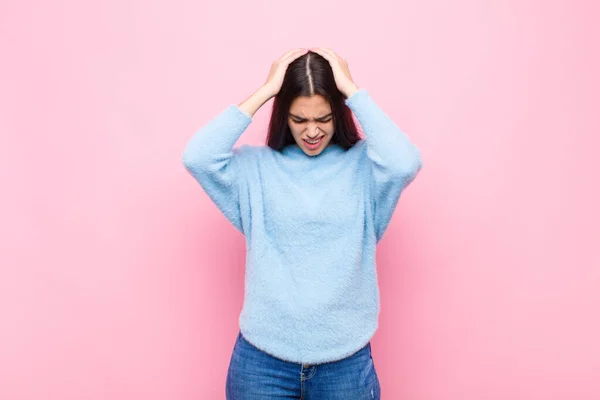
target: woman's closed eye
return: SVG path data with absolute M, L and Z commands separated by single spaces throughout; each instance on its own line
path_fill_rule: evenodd
M 307 120 L 299 120 L 292 118 L 292 120 L 293 122 L 298 124 L 307 122 Z M 319 120 L 315 120 L 316 122 L 325 123 L 329 122 L 333 119 L 331 118 L 327 118 L 329 119 Z

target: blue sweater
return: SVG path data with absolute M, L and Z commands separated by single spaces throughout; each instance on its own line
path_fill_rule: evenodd
M 364 130 L 365 137 L 347 150 L 334 143 L 315 156 L 308 156 L 296 144 L 288 145 L 280 153 L 267 146 L 234 145 L 253 119 L 232 103 L 201 128 L 189 139 L 182 157 L 183 164 L 229 221 L 246 237 L 245 295 L 239 322 L 241 332 L 247 340 L 261 350 L 286 361 L 313 364 L 335 361 L 351 355 L 369 342 L 378 327 L 379 299 L 375 250 L 389 223 L 402 191 L 416 176 L 422 166 L 420 151 L 371 98 L 366 89 L 361 89 L 345 100 Z

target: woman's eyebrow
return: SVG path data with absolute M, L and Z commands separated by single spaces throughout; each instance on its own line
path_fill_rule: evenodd
M 291 116 L 297 119 L 305 120 L 307 119 L 290 113 L 290 117 Z M 314 119 L 324 119 L 332 115 L 331 111 L 330 113 L 320 117 Z

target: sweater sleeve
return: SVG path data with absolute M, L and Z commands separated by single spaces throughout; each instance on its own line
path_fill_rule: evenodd
M 374 213 L 374 224 L 377 243 L 381 239 L 390 221 L 400 196 L 405 187 L 412 182 L 422 167 L 422 163 L 419 149 L 410 140 L 372 99 L 366 89 L 360 89 L 346 99 L 346 105 L 352 110 L 364 131 L 366 138 L 366 151 L 367 159 L 370 170 L 370 186 L 372 202 Z
M 215 117 L 202 127 L 190 138 L 185 147 L 182 157 L 183 164 L 188 171 L 199 183 L 207 194 L 223 214 L 235 227 L 239 231 L 243 233 L 239 200 L 238 183 L 240 179 L 239 148 L 233 148 L 236 142 L 252 121 L 251 117 L 235 105 L 231 104 Z

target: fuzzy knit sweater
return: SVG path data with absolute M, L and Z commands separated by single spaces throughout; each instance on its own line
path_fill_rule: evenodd
M 234 145 L 253 119 L 235 104 L 229 105 L 196 132 L 187 143 L 182 156 L 183 164 L 227 219 L 246 237 L 245 289 L 243 306 L 239 318 L 240 331 L 249 342 L 266 353 L 289 362 L 315 364 L 339 360 L 351 355 L 369 342 L 378 327 L 379 299 L 375 250 L 389 223 L 402 191 L 416 176 L 422 166 L 420 151 L 373 100 L 365 88 L 361 88 L 344 101 L 361 125 L 365 137 L 348 150 L 336 144 L 328 145 L 318 156 L 309 156 L 296 144 L 286 146 L 280 153 L 267 146 Z

